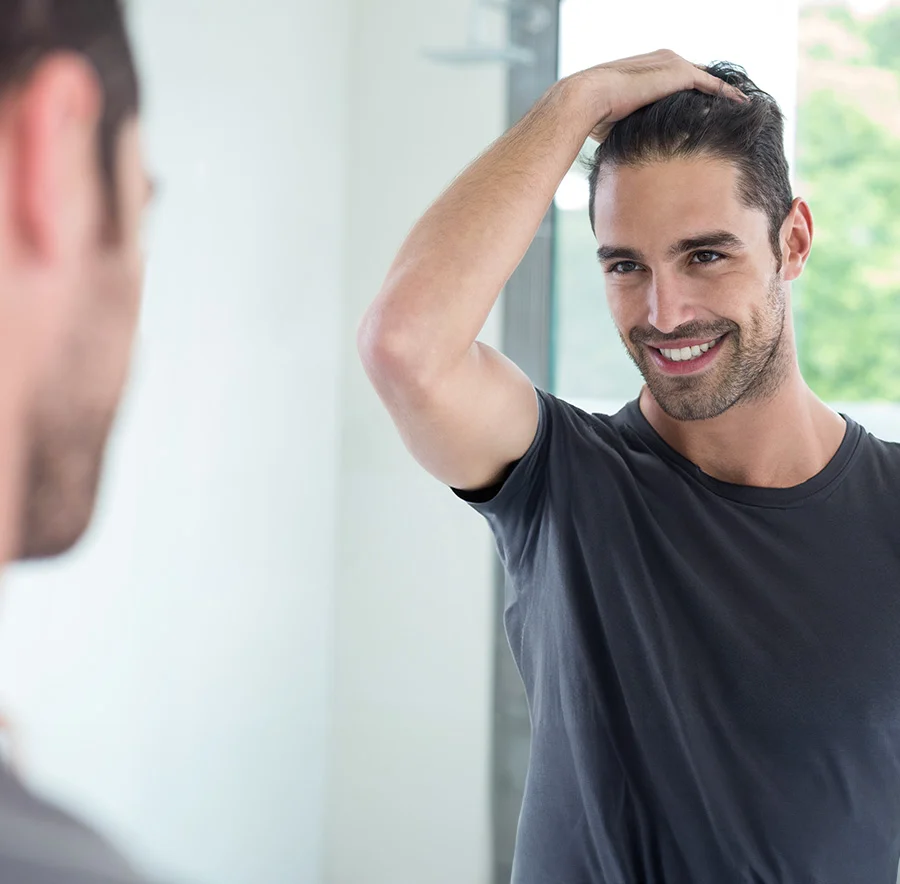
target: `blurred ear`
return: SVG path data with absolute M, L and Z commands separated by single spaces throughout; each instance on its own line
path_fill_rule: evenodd
M 811 250 L 813 235 L 813 221 L 809 205 L 803 200 L 798 198 L 793 201 L 792 208 L 782 227 L 783 259 L 783 272 L 785 281 L 791 281 L 797 279 L 802 273 Z
M 13 178 L 15 220 L 18 238 L 34 260 L 42 264 L 66 263 L 76 257 L 88 236 L 95 237 L 101 208 L 100 180 L 97 147 L 97 128 L 102 107 L 102 90 L 92 67 L 77 54 L 59 53 L 40 64 L 17 98 L 14 143 L 15 174 Z

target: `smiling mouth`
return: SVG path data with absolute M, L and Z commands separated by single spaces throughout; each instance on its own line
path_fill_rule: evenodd
M 673 344 L 682 343 L 681 347 L 669 347 L 646 344 L 652 362 L 663 375 L 674 377 L 700 376 L 718 361 L 719 352 L 723 349 L 722 344 L 729 336 L 731 332 L 726 332 L 717 337 L 704 340 L 699 338 L 676 340 Z
M 721 335 L 718 337 L 702 343 L 680 348 L 667 348 L 653 347 L 663 358 L 672 363 L 685 362 L 689 362 L 699 358 L 718 345 L 725 336 Z

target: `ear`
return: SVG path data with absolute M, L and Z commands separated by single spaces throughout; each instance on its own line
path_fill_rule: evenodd
M 100 209 L 99 165 L 97 157 L 97 127 L 102 106 L 102 90 L 93 69 L 86 60 L 73 53 L 58 53 L 39 66 L 17 98 L 14 143 L 15 147 L 14 204 L 17 233 L 21 243 L 40 262 L 56 263 L 76 255 L 87 234 L 94 235 Z
M 793 201 L 792 207 L 782 226 L 781 232 L 782 250 L 782 263 L 783 277 L 785 281 L 791 281 L 797 279 L 802 273 L 810 253 L 813 239 L 813 220 L 809 206 L 804 200 L 798 198 Z

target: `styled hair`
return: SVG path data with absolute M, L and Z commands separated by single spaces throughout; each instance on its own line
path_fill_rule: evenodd
M 121 0 L 0 0 L 0 96 L 25 83 L 41 63 L 57 52 L 75 52 L 86 58 L 94 68 L 103 91 L 103 110 L 99 128 L 99 159 L 111 221 L 116 222 L 115 178 L 117 138 L 125 121 L 140 111 L 140 86 L 125 25 Z
M 680 91 L 639 109 L 614 125 L 605 141 L 597 147 L 589 166 L 589 212 L 592 229 L 595 221 L 595 196 L 598 182 L 605 169 L 617 166 L 638 166 L 677 158 L 710 157 L 730 161 L 736 165 L 739 173 L 739 196 L 745 206 L 762 210 L 768 216 L 770 244 L 780 266 L 781 256 L 780 229 L 791 208 L 793 199 L 784 147 L 784 117 L 776 101 L 752 82 L 742 67 L 725 62 L 717 62 L 702 69 L 737 88 L 750 98 L 750 103 L 739 103 L 726 97 L 710 95 L 694 90 Z

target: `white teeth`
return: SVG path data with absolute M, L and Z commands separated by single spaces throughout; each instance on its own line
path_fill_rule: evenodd
M 661 349 L 660 352 L 668 359 L 673 362 L 688 361 L 696 358 L 702 355 L 712 348 L 718 343 L 720 339 L 716 339 L 711 342 L 678 349 Z

